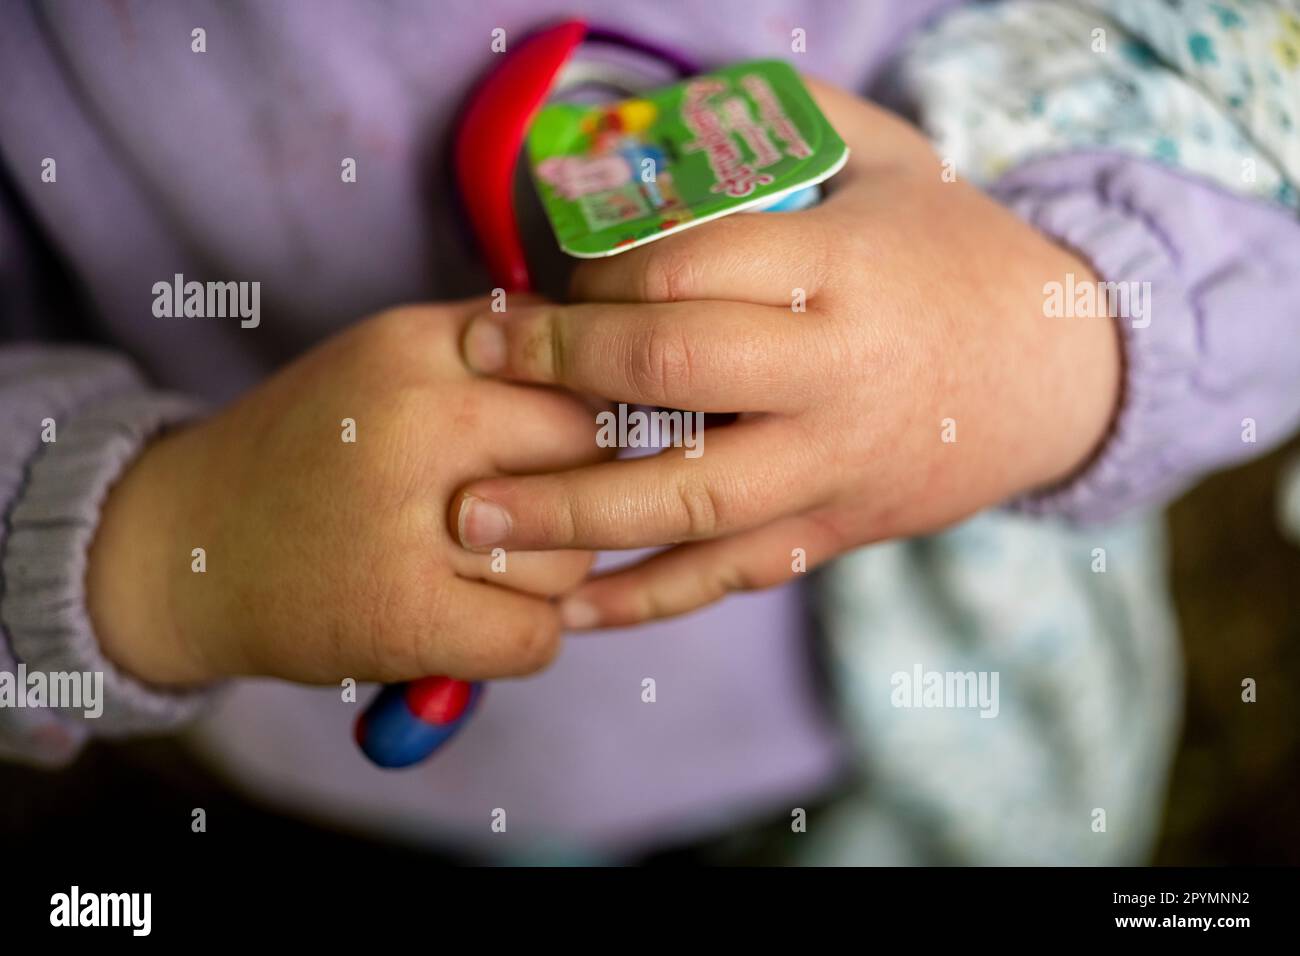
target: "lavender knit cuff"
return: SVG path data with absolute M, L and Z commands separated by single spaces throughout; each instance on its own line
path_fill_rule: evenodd
M 1000 180 L 991 192 L 1012 211 L 1088 261 L 1102 282 L 1125 283 L 1142 291 L 1142 313 L 1115 317 L 1123 342 L 1123 392 L 1117 416 L 1099 454 L 1078 476 L 1061 486 L 1022 496 L 1009 506 L 1035 515 L 1056 515 L 1079 524 L 1108 521 L 1132 509 L 1162 505 L 1214 467 L 1253 456 L 1285 438 L 1295 426 L 1300 406 L 1294 384 L 1297 335 L 1295 308 L 1284 301 L 1295 289 L 1300 228 L 1283 210 L 1232 195 L 1175 170 L 1117 154 L 1080 154 L 1029 163 Z M 1089 318 L 1044 318 L 1044 322 L 1093 321 Z M 1248 418 L 1258 430 L 1252 434 L 1244 423 Z
M 39 759 L 59 759 L 58 755 L 39 751 L 73 750 L 83 736 L 114 736 L 169 728 L 195 715 L 209 695 L 204 691 L 173 691 L 149 686 L 118 670 L 101 653 L 85 606 L 85 575 L 88 551 L 97 526 L 100 508 L 110 488 L 153 436 L 166 427 L 196 416 L 200 407 L 188 398 L 151 392 L 129 390 L 58 418 L 56 441 L 38 446 L 9 515 L 2 557 L 4 587 L 0 611 L 15 663 L 21 662 L 28 672 L 89 672 L 103 675 L 103 712 L 97 719 L 87 719 L 80 710 L 48 711 L 17 719 L 11 713 L 4 728 L 3 749 Z

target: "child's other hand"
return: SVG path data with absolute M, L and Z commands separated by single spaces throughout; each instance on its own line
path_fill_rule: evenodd
M 505 557 L 505 573 L 496 573 L 491 554 L 471 554 L 460 547 L 444 516 L 454 488 L 477 476 L 562 470 L 597 461 L 592 411 L 564 393 L 480 379 L 463 367 L 457 341 L 477 302 L 400 308 L 358 324 L 322 344 L 212 419 L 155 441 L 113 489 L 94 545 L 88 574 L 89 600 L 96 631 L 110 659 L 142 679 L 181 685 L 236 674 L 267 675 L 308 682 L 409 679 L 435 673 L 470 679 L 528 673 L 544 666 L 557 650 L 560 627 L 556 608 L 541 596 L 563 593 L 586 576 L 591 555 L 580 551 L 534 554 L 511 550 Z M 195 548 L 204 548 L 205 572 L 191 570 Z M 355 443 L 344 442 L 344 418 L 355 421 Z
M 626 548 L 686 542 L 639 565 L 584 584 L 563 606 L 571 626 L 622 625 L 688 611 L 734 590 L 770 586 L 793 576 L 799 547 L 812 565 L 870 541 L 933 531 L 1014 495 L 1070 477 L 1100 444 L 1118 399 L 1120 358 L 1115 323 L 1105 318 L 1045 319 L 1043 285 L 1074 272 L 1077 282 L 1096 280 L 1089 268 L 967 184 L 943 181 L 940 162 L 921 135 L 894 116 L 840 91 L 816 86 L 819 101 L 853 152 L 826 202 L 811 211 L 733 216 L 579 269 L 574 296 L 597 305 L 511 307 L 508 317 L 481 312 L 465 337 L 467 362 L 480 370 L 520 381 L 554 383 L 615 400 L 710 412 L 747 412 L 736 424 L 706 432 L 703 456 L 691 461 L 674 449 L 647 459 L 604 463 L 555 475 L 481 480 L 464 491 L 508 513 L 508 533 L 463 541 L 470 548 Z M 791 310 L 796 288 L 806 293 L 807 312 Z

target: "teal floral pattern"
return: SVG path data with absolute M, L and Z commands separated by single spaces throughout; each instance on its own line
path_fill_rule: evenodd
M 1300 208 L 1300 15 L 1273 3 L 1139 0 L 1081 0 L 1071 3 L 1015 1 L 964 7 L 914 39 L 902 61 L 900 81 L 942 156 L 954 162 L 960 176 L 984 184 L 1030 158 L 1081 149 L 1113 149 L 1175 165 L 1237 193 Z

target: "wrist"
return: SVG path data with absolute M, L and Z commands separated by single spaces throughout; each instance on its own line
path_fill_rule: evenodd
M 188 686 L 206 683 L 217 676 L 195 651 L 179 622 L 175 598 L 177 575 L 189 572 L 190 550 L 175 537 L 180 497 L 189 484 L 180 467 L 180 450 L 189 432 L 172 433 L 152 442 L 111 488 L 102 508 L 99 524 L 89 552 L 86 579 L 87 608 L 102 653 L 120 669 L 147 683 L 172 686 Z
M 1033 442 L 1042 452 L 1028 459 L 1034 463 L 1021 487 L 1012 490 L 1018 493 L 1059 485 L 1085 469 L 1104 445 L 1118 410 L 1122 393 L 1123 361 L 1121 338 L 1115 319 L 1107 313 L 1104 293 L 1099 293 L 1101 306 L 1092 312 L 1067 310 L 1064 315 L 1054 315 L 1048 306 L 1032 320 L 1038 324 L 1050 347 L 1042 350 L 1034 387 L 1036 399 L 1030 398 L 1028 407 L 1035 408 Z M 1060 260 L 1044 290 L 1045 302 L 1056 282 L 1065 289 L 1089 286 L 1094 290 L 1100 289 L 1098 276 L 1087 263 L 1063 249 Z

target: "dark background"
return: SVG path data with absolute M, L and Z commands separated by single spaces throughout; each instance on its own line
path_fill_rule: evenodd
M 1184 734 L 1175 764 L 1157 860 L 1161 864 L 1300 863 L 1300 647 L 1300 548 L 1281 538 L 1276 509 L 1279 471 L 1286 460 L 1300 453 L 1300 441 L 1294 440 L 1283 449 L 1246 466 L 1209 478 L 1170 508 L 1173 587 L 1186 660 L 1186 697 Z M 1257 681 L 1257 703 L 1242 703 L 1241 681 L 1248 676 Z

